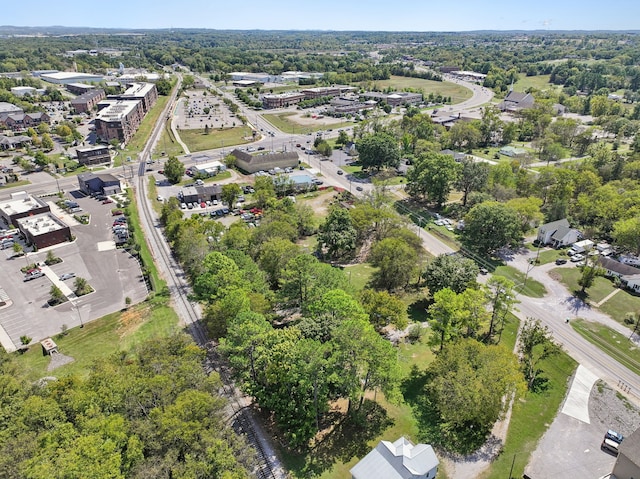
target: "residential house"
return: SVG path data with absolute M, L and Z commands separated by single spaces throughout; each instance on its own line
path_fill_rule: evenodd
M 31 127 L 36 127 L 41 123 L 50 123 L 50 118 L 48 114 L 43 112 L 33 112 L 31 113 L 19 113 L 9 114 L 4 121 L 5 126 L 14 131 L 27 129 Z
M 502 102 L 497 106 L 501 111 L 512 112 L 516 112 L 520 110 L 533 107 L 535 103 L 533 96 L 529 93 L 517 92 L 511 90 Z
M 440 151 L 440 154 L 445 155 L 452 156 L 456 162 L 460 162 L 464 161 L 467 157 L 467 154 L 461 152 L 457 152 L 450 149 L 445 149 Z
M 503 146 L 499 151 L 500 154 L 512 158 L 522 158 L 527 156 L 528 152 L 526 149 L 509 146 Z
M 611 476 L 617 479 L 635 479 L 640 478 L 640 428 L 637 429 L 620 444 L 619 451 Z
M 402 437 L 394 442 L 382 441 L 350 470 L 352 479 L 432 479 L 436 477 L 439 461 L 430 445 L 422 444 L 413 445 L 408 439 Z
M 607 257 L 599 257 L 598 262 L 599 266 L 605 270 L 605 276 L 610 277 L 618 277 L 623 286 L 635 292 L 640 292 L 640 269 L 630 265 L 615 260 Z
M 538 229 L 537 241 L 545 245 L 551 245 L 555 248 L 566 246 L 574 243 L 580 239 L 582 235 L 579 231 L 570 227 L 568 220 L 566 218 L 541 225 Z
M 23 113 L 23 109 L 13 104 L 6 102 L 0 102 L 0 124 L 4 123 L 8 117 L 8 116 L 12 114 Z
M 4 150 L 18 148 L 31 144 L 32 138 L 28 136 L 23 135 L 11 136 L 6 136 L 0 135 L 0 149 Z

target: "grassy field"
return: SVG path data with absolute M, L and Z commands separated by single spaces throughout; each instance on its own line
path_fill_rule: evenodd
M 353 122 L 325 123 L 324 124 L 320 118 L 319 123 L 312 125 L 305 125 L 298 123 L 291 118 L 289 118 L 296 114 L 292 112 L 284 112 L 280 113 L 273 113 L 261 115 L 264 120 L 269 122 L 276 128 L 283 132 L 291 134 L 304 134 L 322 130 L 329 128 L 335 129 L 344 127 L 353 126 Z
M 162 113 L 168 101 L 169 97 L 167 96 L 159 96 L 156 103 L 145 117 L 138 130 L 130 141 L 117 157 L 114 161 L 114 166 L 120 166 L 124 158 L 130 156 L 134 162 L 137 160 L 137 156 L 143 149 L 158 119 Z
M 522 284 L 524 283 L 525 277 L 524 273 L 511 266 L 502 266 L 498 266 L 493 273 L 507 278 L 514 282 L 516 291 L 523 295 L 535 298 L 542 298 L 546 293 L 546 289 L 543 284 L 531 278 L 527 278 L 525 287 L 522 289 Z
M 136 237 L 137 241 L 140 246 L 140 257 L 142 261 L 143 267 L 148 269 L 149 273 L 151 288 L 156 294 L 168 295 L 168 289 L 165 281 L 160 278 L 157 268 L 154 262 L 153 257 L 146 241 L 146 238 L 142 235 L 140 227 L 140 219 L 135 200 L 133 199 L 131 190 L 128 190 L 129 198 L 131 201 L 127 208 L 131 222 L 131 224 L 137 226 L 137 235 L 143 237 Z
M 600 324 L 579 319 L 571 322 L 572 327 L 581 335 L 590 342 L 636 374 L 640 374 L 640 349 L 626 337 L 608 327 Z
M 351 266 L 345 267 L 344 272 L 348 277 L 350 282 L 357 291 L 361 291 L 367 284 L 370 280 L 372 275 L 376 269 L 368 263 L 362 263 Z
M 21 180 L 19 181 L 0 185 L 0 189 L 10 188 L 28 185 L 32 183 L 28 180 Z
M 179 156 L 185 153 L 182 147 L 176 140 L 167 122 L 164 127 L 159 141 L 151 157 L 155 159 L 163 157 Z M 164 150 L 165 155 L 161 155 Z
M 541 249 L 538 258 L 538 264 L 542 265 L 547 264 L 553 262 L 559 258 L 563 258 L 567 259 L 566 251 L 553 249 Z M 534 251 L 537 250 L 534 246 Z
M 626 313 L 631 312 L 636 312 L 640 311 L 640 297 L 631 294 L 625 290 L 622 290 L 616 294 L 600 306 L 600 310 L 609 315 L 610 317 L 618 322 L 623 322 Z
M 548 380 L 548 387 L 545 391 L 538 393 L 527 392 L 522 398 L 514 403 L 506 440 L 502 452 L 492 464 L 488 471 L 480 477 L 483 479 L 501 479 L 511 477 L 516 478 L 521 477 L 532 453 L 535 449 L 539 440 L 552 422 L 565 396 L 568 385 L 568 380 L 577 366 L 576 362 L 563 352 L 558 355 L 544 361 L 541 365 L 544 375 Z M 515 342 L 515 321 L 509 321 L 502 338 L 508 337 L 507 341 Z M 510 476 L 512 464 L 513 470 Z
M 66 335 L 61 335 L 54 337 L 60 352 L 76 360 L 57 369 L 53 373 L 46 370 L 49 360 L 49 356 L 43 356 L 39 344 L 32 347 L 24 354 L 17 356 L 18 361 L 30 380 L 35 380 L 52 374 L 57 377 L 75 374 L 84 375 L 95 360 L 129 348 L 150 338 L 166 336 L 178 330 L 178 318 L 174 310 L 167 306 L 165 298 L 156 298 L 134 306 L 125 311 L 113 313 L 93 322 L 88 323 L 82 328 L 75 328 L 68 331 Z
M 596 277 L 593 286 L 587 289 L 588 299 L 594 303 L 599 302 L 616 289 L 614 284 L 609 279 L 602 277 Z M 557 275 L 562 283 L 571 291 L 578 291 L 582 288 L 577 284 L 582 274 L 582 270 L 577 267 L 572 268 L 557 268 L 551 271 L 552 275 Z M 621 295 L 622 298 L 632 296 L 624 291 L 621 291 L 615 295 L 617 296 Z
M 251 142 L 245 138 L 251 138 L 252 134 L 251 129 L 247 126 L 239 126 L 241 127 L 230 128 L 221 130 L 217 129 L 211 129 L 209 134 L 204 134 L 204 129 L 179 130 L 178 133 L 191 152 L 195 152 L 200 151 L 219 148 L 224 148 Z
M 388 80 L 379 80 L 366 83 L 371 83 L 374 89 L 384 89 L 390 87 L 394 88 L 399 91 L 409 88 L 422 91 L 424 95 L 428 95 L 432 92 L 435 96 L 439 94 L 446 97 L 451 96 L 453 104 L 459 103 L 472 97 L 472 91 L 462 86 L 455 83 L 434 81 L 417 78 L 393 76 Z
M 517 82 L 514 85 L 514 90 L 516 91 L 523 92 L 530 88 L 534 88 L 538 90 L 543 90 L 558 89 L 559 87 L 550 83 L 549 84 L 550 75 L 546 75 L 528 76 L 521 75 Z

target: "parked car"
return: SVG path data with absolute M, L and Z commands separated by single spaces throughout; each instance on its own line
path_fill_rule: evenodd
M 113 212 L 112 210 L 112 215 L 115 216 L 122 215 L 123 213 L 123 211 L 121 210 L 114 210 Z
M 361 186 L 357 186 L 356 189 L 358 191 L 363 191 L 363 188 Z
M 182 204 L 181 202 L 181 209 L 187 209 L 187 204 L 183 202 Z
M 571 261 L 574 262 L 578 262 L 584 260 L 584 256 L 581 254 L 573 254 L 575 255 L 571 256 Z
M 567 263 L 567 259 L 563 258 L 558 258 L 555 260 L 555 264 L 558 265 L 562 265 Z
M 605 439 L 609 439 L 619 444 L 623 441 L 624 437 L 623 435 L 619 433 L 609 429 L 605 434 Z
M 338 170 L 337 173 L 338 175 L 342 175 L 344 174 L 343 170 Z
M 71 272 L 72 273 L 67 273 L 63 274 L 58 278 L 62 281 L 64 281 L 73 278 L 76 276 L 75 273 Z
M 44 276 L 44 272 L 43 272 L 39 269 L 35 269 L 27 272 L 24 278 L 25 282 Z

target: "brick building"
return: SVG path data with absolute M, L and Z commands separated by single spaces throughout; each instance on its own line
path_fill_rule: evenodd
M 78 148 L 76 151 L 78 161 L 80 165 L 90 166 L 100 164 L 106 163 L 110 163 L 111 159 L 108 147 L 104 146 L 95 146 L 97 147 L 83 148 Z
M 77 113 L 85 113 L 89 112 L 93 110 L 97 107 L 98 103 L 106 98 L 106 92 L 102 89 L 93 89 L 86 92 L 71 100 L 71 105 Z
M 122 143 L 128 142 L 138 129 L 144 117 L 143 103 L 138 100 L 105 100 L 99 103 L 99 108 L 101 108 L 95 121 L 95 128 L 96 134 L 100 140 L 107 142 L 115 139 Z

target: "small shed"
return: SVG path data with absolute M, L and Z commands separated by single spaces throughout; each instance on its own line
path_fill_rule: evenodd
M 43 351 L 43 355 L 51 355 L 54 353 L 58 353 L 57 344 L 50 338 L 46 338 L 39 343 L 41 344 Z

